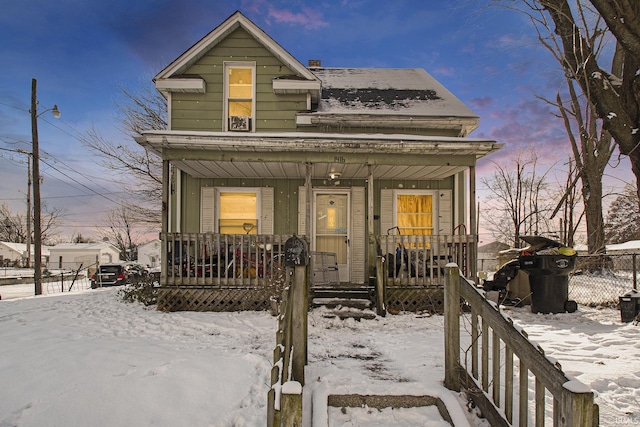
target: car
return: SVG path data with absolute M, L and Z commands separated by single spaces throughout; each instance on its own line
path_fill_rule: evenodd
M 93 289 L 105 286 L 120 286 L 126 284 L 128 281 L 128 275 L 124 264 L 120 263 L 109 263 L 107 264 L 101 264 L 95 274 L 91 278 L 91 288 Z

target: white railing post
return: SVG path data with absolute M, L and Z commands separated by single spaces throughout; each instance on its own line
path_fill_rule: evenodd
M 444 311 L 445 347 L 445 386 L 449 389 L 455 391 L 460 391 L 460 377 L 459 373 L 460 359 L 460 275 L 458 265 L 454 263 L 448 263 L 445 267 Z

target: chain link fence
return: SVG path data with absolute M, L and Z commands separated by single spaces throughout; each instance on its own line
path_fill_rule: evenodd
M 575 267 L 569 278 L 569 299 L 574 300 L 579 304 L 591 306 L 617 306 L 619 302 L 619 297 L 633 289 L 638 289 L 640 261 L 640 254 L 608 254 L 604 255 L 578 255 L 576 260 Z M 499 263 L 495 257 L 486 256 L 478 258 L 478 271 L 488 273 L 497 271 Z M 506 257 L 501 263 L 505 262 L 510 258 Z
M 617 306 L 619 302 L 619 297 L 633 289 L 638 289 L 638 254 L 608 254 L 604 255 L 583 255 L 577 257 L 575 267 L 569 281 L 569 298 L 583 305 L 596 306 Z
M 50 268 L 44 264 L 42 268 L 42 276 L 41 285 L 43 294 L 47 295 L 65 292 L 83 291 L 91 288 L 91 275 L 96 271 L 96 264 L 88 265 L 79 264 L 72 262 L 55 265 L 56 268 Z M 32 268 L 20 268 L 4 267 L 0 269 L 0 294 L 3 298 L 15 292 L 16 296 L 24 296 L 22 291 L 8 288 L 12 286 L 32 287 L 34 282 L 34 272 Z

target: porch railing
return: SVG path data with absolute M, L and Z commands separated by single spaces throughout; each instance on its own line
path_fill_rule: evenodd
M 594 394 L 587 386 L 575 379 L 571 379 L 563 372 L 559 363 L 546 356 L 543 349 L 529 340 L 525 332 L 515 327 L 512 321 L 499 311 L 498 307 L 484 298 L 483 292 L 463 277 L 455 264 L 450 264 L 446 269 L 445 302 L 445 387 L 459 392 L 463 387 L 468 395 L 479 408 L 492 426 L 544 426 L 548 416 L 553 426 L 582 427 L 596 427 L 599 421 L 598 406 L 594 402 Z M 462 307 L 469 313 L 461 317 Z
M 189 285 L 219 287 L 269 287 L 280 288 L 284 282 L 284 251 L 285 243 L 292 235 L 266 235 L 244 234 L 238 235 L 206 233 L 162 233 L 161 237 L 164 244 L 163 264 L 161 284 L 171 286 Z
M 387 282 L 388 286 L 419 286 L 440 285 L 444 284 L 444 268 L 447 263 L 454 262 L 459 265 L 462 272 L 466 277 L 476 277 L 475 259 L 477 252 L 477 241 L 476 236 L 463 234 L 447 235 L 399 235 L 389 234 L 377 237 L 378 255 L 384 257 Z

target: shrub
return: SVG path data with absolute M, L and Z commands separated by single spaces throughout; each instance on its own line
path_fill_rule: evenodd
M 149 278 L 136 278 L 126 285 L 117 292 L 123 301 L 128 303 L 139 302 L 146 306 L 148 306 L 157 304 L 157 282 L 155 282 Z

